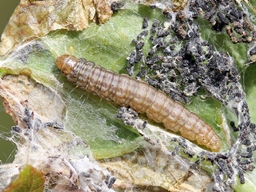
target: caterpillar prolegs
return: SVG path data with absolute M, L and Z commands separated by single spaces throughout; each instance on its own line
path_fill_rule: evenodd
M 73 82 L 81 88 L 91 93 L 95 94 L 104 99 L 109 99 L 122 106 L 127 106 L 140 113 L 146 113 L 147 117 L 158 123 L 163 123 L 166 129 L 168 129 L 174 132 L 179 132 L 185 138 L 196 142 L 200 145 L 202 145 L 213 151 L 219 151 L 221 148 L 221 143 L 220 139 L 213 129 L 195 114 L 189 111 L 180 104 L 176 102 L 161 91 L 156 89 L 144 82 L 134 79 L 127 75 L 123 74 L 120 75 L 96 65 L 92 62 L 88 61 L 84 58 L 80 59 L 70 55 L 62 55 L 56 59 L 56 64 L 69 81 Z

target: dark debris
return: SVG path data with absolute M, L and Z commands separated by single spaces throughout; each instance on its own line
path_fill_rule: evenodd
M 112 188 L 113 184 L 115 183 L 116 179 L 115 177 L 111 177 L 110 175 L 106 175 L 105 183 L 107 184 L 108 188 Z
M 136 127 L 139 129 L 144 129 L 146 126 L 147 122 L 145 121 L 138 121 L 138 113 L 132 109 L 131 108 L 121 107 L 118 112 L 117 117 L 118 118 L 122 119 L 126 125 L 128 125 Z
M 29 109 L 27 100 L 24 101 L 20 103 L 24 106 L 24 113 L 22 119 L 22 120 L 23 128 L 19 127 L 18 125 L 12 127 L 12 133 L 15 133 L 20 134 L 23 132 L 22 129 L 24 128 L 25 130 L 24 129 L 24 135 L 31 137 L 31 131 L 37 131 L 40 129 L 47 128 L 51 127 L 55 129 L 63 129 L 63 126 L 59 124 L 55 121 L 56 122 L 42 122 L 39 118 L 35 117 L 35 116 L 34 112 Z
M 236 6 L 234 1 L 225 1 L 223 0 L 213 3 L 215 1 L 199 0 L 195 0 L 191 5 L 191 6 L 195 6 L 194 12 L 195 11 L 209 21 L 212 26 L 212 27 L 215 31 L 220 32 L 226 29 L 227 34 L 230 36 L 230 40 L 234 43 L 244 42 L 249 43 L 256 40 L 254 36 L 253 37 L 254 29 L 252 24 L 248 19 L 247 13 L 246 15 L 243 10 L 237 6 Z
M 121 2 L 115 1 L 113 2 L 112 3 L 110 7 L 113 12 L 113 13 L 117 13 L 118 11 L 123 5 Z

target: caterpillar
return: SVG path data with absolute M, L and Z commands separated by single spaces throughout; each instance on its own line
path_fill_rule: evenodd
M 73 56 L 67 54 L 58 57 L 56 60 L 56 65 L 67 78 L 71 82 L 75 83 L 79 87 L 104 99 L 111 100 L 119 105 L 129 107 L 140 113 L 146 113 L 148 118 L 158 123 L 163 123 L 165 128 L 174 132 L 179 132 L 185 138 L 192 141 L 196 141 L 200 145 L 204 146 L 214 152 L 221 150 L 221 140 L 211 127 L 196 115 L 188 110 L 180 104 L 169 97 L 163 92 L 152 87 L 145 82 L 135 79 L 125 74 L 117 74 L 109 70 L 107 70 L 102 67 L 95 65 L 94 63 L 83 58 L 79 59 Z

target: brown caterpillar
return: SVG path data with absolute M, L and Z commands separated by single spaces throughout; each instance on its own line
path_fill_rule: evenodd
M 195 114 L 189 111 L 180 104 L 171 99 L 164 93 L 156 89 L 144 82 L 132 78 L 127 75 L 123 74 L 120 75 L 96 65 L 92 62 L 88 61 L 84 58 L 80 59 L 70 55 L 62 55 L 56 59 L 56 64 L 69 81 L 73 82 L 81 88 L 102 98 L 114 101 L 116 103 L 122 106 L 127 106 L 140 113 L 146 113 L 149 119 L 151 119 L 158 123 L 163 123 L 166 128 L 174 132 L 180 132 L 183 137 L 193 141 L 195 140 L 199 145 L 203 145 L 212 150 L 213 151 L 219 151 L 221 148 L 221 143 L 220 139 L 213 129 Z

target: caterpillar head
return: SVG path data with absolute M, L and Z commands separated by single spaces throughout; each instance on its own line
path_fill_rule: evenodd
M 75 57 L 74 56 L 65 54 L 66 55 L 62 55 L 57 58 L 56 63 L 57 67 L 61 70 L 62 73 L 67 76 L 68 75 L 71 73 L 75 65 L 78 61 L 79 60 Z

